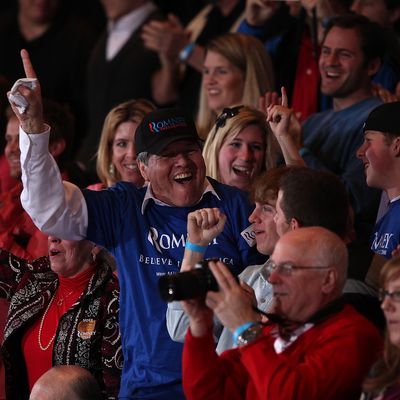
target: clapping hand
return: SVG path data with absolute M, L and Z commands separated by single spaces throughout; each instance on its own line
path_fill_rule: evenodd
M 190 33 L 186 32 L 179 20 L 175 15 L 169 14 L 167 20 L 163 21 L 153 20 L 144 26 L 141 34 L 145 47 L 157 52 L 160 58 L 161 64 L 176 64 L 178 61 L 178 54 L 181 49 L 190 42 Z

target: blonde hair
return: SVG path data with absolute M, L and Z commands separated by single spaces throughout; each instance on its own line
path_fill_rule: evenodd
M 248 106 L 257 107 L 260 96 L 266 92 L 274 90 L 274 72 L 271 59 L 267 51 L 259 40 L 249 35 L 237 33 L 227 33 L 212 40 L 206 47 L 206 52 L 211 51 L 217 53 L 225 58 L 232 64 L 242 71 L 244 78 L 244 88 L 241 103 Z M 199 107 L 197 118 L 197 125 L 200 136 L 204 138 L 210 130 L 215 122 L 217 115 L 209 107 L 206 92 L 202 85 L 200 90 Z M 232 104 L 226 104 L 226 108 L 232 106 Z
M 217 180 L 221 180 L 219 171 L 218 158 L 222 145 L 228 140 L 235 137 L 246 128 L 252 124 L 260 128 L 264 135 L 264 167 L 261 172 L 276 166 L 279 155 L 279 146 L 265 119 L 265 115 L 261 112 L 254 108 L 246 106 L 241 106 L 237 114 L 231 117 L 227 117 L 224 125 L 218 128 L 216 124 L 208 135 L 203 148 L 203 155 L 205 162 L 207 175 Z
M 130 100 L 122 103 L 113 108 L 107 115 L 104 122 L 98 149 L 97 156 L 96 167 L 97 173 L 102 183 L 109 187 L 122 179 L 116 168 L 114 168 L 114 174 L 110 170 L 110 166 L 112 166 L 112 146 L 116 130 L 121 123 L 131 121 L 139 124 L 141 122 L 145 115 L 154 110 L 155 110 L 155 106 L 149 101 L 144 99 L 140 99 L 136 100 Z

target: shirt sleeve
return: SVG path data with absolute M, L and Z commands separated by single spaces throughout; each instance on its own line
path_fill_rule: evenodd
M 48 151 L 50 129 L 47 125 L 46 131 L 39 134 L 27 134 L 20 127 L 20 143 L 23 190 L 21 194 L 21 203 L 32 219 L 37 227 L 45 233 L 69 240 L 79 240 L 85 238 L 88 222 L 87 206 L 82 193 L 80 189 L 71 183 L 62 181 L 59 169 L 54 159 Z
M 166 315 L 166 319 L 167 329 L 170 336 L 172 340 L 183 343 L 189 326 L 189 318 L 183 309 L 182 305 L 179 301 L 175 301 L 168 304 Z M 217 342 L 222 332 L 223 326 L 219 320 L 214 315 L 214 323 L 213 327 L 214 341 Z
M 168 304 L 166 315 L 167 330 L 172 340 L 183 343 L 189 324 L 189 318 L 185 313 L 180 303 L 176 301 Z

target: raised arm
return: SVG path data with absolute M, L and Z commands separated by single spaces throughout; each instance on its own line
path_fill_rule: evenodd
M 208 244 L 222 232 L 226 221 L 226 216 L 217 208 L 205 208 L 189 213 L 188 216 L 187 228 L 188 232 L 187 243 L 185 248 L 184 257 L 182 263 L 181 271 L 189 270 L 199 261 L 203 260 L 203 256 Z M 192 245 L 198 246 L 196 250 Z M 203 251 L 199 250 L 203 247 Z
M 304 166 L 305 164 L 303 159 L 299 154 L 299 150 L 301 147 L 301 127 L 299 122 L 295 116 L 292 110 L 288 108 L 288 101 L 286 91 L 284 87 L 281 88 L 281 104 L 277 105 L 272 103 L 268 105 L 264 111 L 266 114 L 266 119 L 279 144 L 286 163 L 288 165 L 297 165 Z
M 141 35 L 145 46 L 149 49 L 157 52 L 161 63 L 161 68 L 153 75 L 152 86 L 153 97 L 158 104 L 168 104 L 177 101 L 179 94 L 179 87 L 181 79 L 181 70 L 178 56 L 181 49 L 190 42 L 189 36 L 185 31 L 177 17 L 170 14 L 167 21 L 159 21 L 155 20 L 151 21 L 143 27 Z
M 224 227 L 226 220 L 226 216 L 217 208 L 205 208 L 189 213 L 187 225 L 188 234 L 181 271 L 187 271 L 193 269 L 195 264 L 204 259 L 204 252 L 209 243 L 221 233 Z M 173 340 L 183 342 L 189 323 L 190 316 L 200 319 L 209 317 L 212 313 L 205 307 L 204 303 L 196 299 L 189 301 L 180 303 L 176 302 L 169 304 L 166 315 L 168 332 Z M 215 334 L 220 333 L 220 328 L 218 325 L 214 331 Z M 187 312 L 185 315 L 184 308 Z
M 201 73 L 204 54 L 204 49 L 200 46 L 192 44 L 190 39 L 191 33 L 185 30 L 176 15 L 170 14 L 167 21 L 161 21 L 153 20 L 143 27 L 142 33 L 142 37 L 144 44 L 147 48 L 157 52 L 159 56 L 161 67 L 153 76 L 152 81 L 152 94 L 156 102 L 162 105 L 177 101 L 179 97 L 179 86 L 183 75 L 183 71 L 181 61 L 190 65 Z M 180 54 L 184 48 L 189 45 L 191 49 L 184 60 L 180 60 Z
M 62 182 L 59 169 L 55 161 L 49 153 L 48 147 L 50 127 L 44 123 L 40 84 L 37 79 L 27 51 L 22 49 L 21 56 L 26 76 L 26 78 L 34 79 L 35 84 L 28 86 L 24 80 L 18 80 L 8 95 L 11 106 L 20 123 L 20 138 L 22 181 L 24 188 L 21 195 L 21 203 L 39 229 L 48 234 L 71 240 L 78 240 L 85 237 L 87 225 L 87 208 L 82 194 L 78 187 L 70 183 Z M 23 107 L 18 102 L 18 98 L 23 101 Z

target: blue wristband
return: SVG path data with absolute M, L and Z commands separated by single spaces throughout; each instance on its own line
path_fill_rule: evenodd
M 194 49 L 195 44 L 193 43 L 189 43 L 181 50 L 178 56 L 180 62 L 183 63 L 187 60 L 193 51 Z
M 254 321 L 250 321 L 242 325 L 235 329 L 235 330 L 233 333 L 233 343 L 237 343 L 237 340 L 240 335 L 247 329 L 256 324 L 258 323 Z
M 188 241 L 186 241 L 186 243 L 185 248 L 192 251 L 200 253 L 204 253 L 206 250 L 208 246 L 202 246 L 194 244 Z
M 301 148 L 300 148 L 298 152 L 301 157 L 303 158 L 305 155 L 310 153 L 310 151 L 307 147 L 303 147 Z

